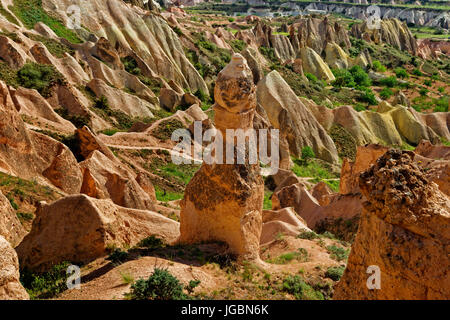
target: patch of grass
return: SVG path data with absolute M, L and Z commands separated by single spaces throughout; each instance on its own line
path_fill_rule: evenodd
M 57 71 L 55 67 L 51 65 L 32 63 L 26 63 L 17 73 L 17 80 L 18 84 L 26 88 L 32 89 L 36 89 L 42 96 L 46 97 L 50 97 L 50 90 L 54 85 L 58 83 L 62 84 L 64 82 L 64 78 L 62 74 Z
M 265 210 L 271 210 L 272 208 L 272 201 L 271 199 L 273 192 L 269 191 L 265 191 L 264 195 L 263 208 Z
M 176 192 L 166 191 L 165 189 L 161 189 L 159 186 L 155 185 L 155 189 L 156 197 L 158 201 L 167 202 L 182 199 L 184 195 L 184 194 L 180 192 Z
M 25 33 L 26 36 L 31 39 L 35 41 L 41 42 L 44 44 L 51 54 L 58 58 L 63 58 L 66 52 L 72 55 L 74 54 L 74 50 L 58 41 L 54 40 L 54 39 L 30 33 Z
M 318 234 L 313 231 L 311 231 L 303 230 L 297 237 L 297 238 L 311 240 L 315 239 L 319 239 L 321 237 Z
M 237 39 L 235 40 L 231 40 L 229 44 L 235 52 L 239 52 L 243 51 L 246 47 L 247 45 L 244 41 Z
M 63 262 L 52 267 L 48 272 L 42 273 L 33 273 L 27 269 L 20 271 L 20 280 L 22 284 L 26 289 L 31 299 L 47 299 L 52 298 L 56 296 L 67 289 L 66 283 L 67 279 L 67 269 L 70 264 L 69 262 Z
M 329 267 L 326 272 L 325 275 L 327 277 L 335 281 L 339 281 L 343 274 L 346 267 L 340 266 L 337 267 Z
M 134 282 L 134 278 L 130 273 L 124 272 L 120 272 L 120 274 L 122 278 L 123 283 L 126 284 L 130 284 Z
M 279 264 L 286 264 L 290 262 L 295 259 L 296 260 L 302 262 L 307 262 L 308 260 L 308 254 L 307 250 L 303 248 L 299 248 L 298 251 L 291 252 L 283 254 L 273 259 L 268 259 L 267 261 L 268 263 Z
M 302 177 L 311 177 L 316 178 L 321 180 L 325 179 L 330 179 L 339 178 L 339 175 L 332 172 L 330 167 L 324 162 L 314 159 L 306 164 L 304 164 L 301 160 L 293 158 L 294 166 L 292 170 L 297 176 Z
M 288 276 L 283 280 L 282 287 L 282 291 L 292 294 L 297 300 L 324 300 L 324 296 L 321 292 L 316 290 L 304 281 L 303 278 L 298 275 L 293 276 Z
M 19 212 L 16 214 L 19 220 L 19 221 L 23 222 L 24 221 L 32 221 L 34 218 L 34 214 L 30 213 L 23 212 Z
M 82 41 L 75 32 L 66 28 L 62 22 L 53 17 L 44 10 L 42 6 L 42 0 L 14 0 L 13 3 L 15 5 L 8 7 L 22 22 L 28 29 L 33 29 L 36 23 L 42 22 L 51 28 L 55 33 L 57 35 L 73 43 L 82 43 Z
M 382 99 L 386 100 L 390 98 L 394 93 L 390 88 L 383 88 L 380 92 L 379 94 Z
M 0 2 L 0 15 L 4 16 L 8 21 L 14 24 L 19 25 L 19 23 L 15 17 L 8 11 L 4 8 L 2 4 Z
M 331 245 L 326 247 L 327 251 L 330 253 L 330 257 L 335 260 L 338 261 L 348 260 L 349 251 L 349 249 L 347 249 L 333 245 Z

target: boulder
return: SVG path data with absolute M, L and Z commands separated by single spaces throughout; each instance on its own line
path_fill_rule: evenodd
M 328 65 L 331 69 L 346 69 L 349 67 L 348 60 L 349 56 L 347 54 L 338 44 L 330 42 L 331 43 L 327 43 L 327 45 L 325 49 L 325 53 L 326 57 L 325 60 Z
M 385 299 L 392 300 L 419 299 L 447 299 L 450 294 L 450 280 L 447 273 L 450 267 L 448 256 L 448 249 L 450 238 L 450 199 L 438 190 L 437 186 L 426 179 L 420 169 L 413 161 L 413 153 L 391 150 L 377 160 L 375 165 L 361 174 L 359 182 L 361 191 L 366 198 L 358 232 L 349 257 L 346 269 L 334 292 L 334 299 Z M 369 289 L 367 283 L 374 284 L 367 273 L 369 266 L 376 266 L 380 272 L 380 285 L 378 289 Z
M 303 63 L 303 69 L 305 73 L 310 73 L 314 75 L 318 78 L 327 81 L 332 81 L 336 79 L 328 66 L 316 52 L 312 49 L 308 47 L 304 47 L 300 49 L 300 57 Z
M 94 199 L 85 195 L 73 195 L 61 199 L 51 204 L 42 204 L 38 209 L 30 232 L 16 249 L 20 260 L 21 267 L 37 271 L 44 271 L 56 264 L 66 261 L 77 263 L 87 263 L 108 253 L 108 248 L 114 247 L 121 248 L 133 246 L 143 239 L 152 235 L 157 236 L 170 243 L 178 237 L 178 223 L 159 214 L 149 211 L 130 209 L 118 206 L 108 199 L 102 200 Z
M 312 147 L 317 157 L 326 161 L 334 163 L 338 162 L 337 150 L 332 140 L 324 129 L 317 121 L 307 108 L 299 99 L 277 71 L 272 71 L 262 80 L 258 83 L 257 90 L 258 103 L 264 108 L 273 127 L 280 130 L 280 138 L 284 138 L 288 140 L 290 153 L 295 156 L 300 157 L 302 148 L 306 146 Z
M 1 251 L 0 260 L 0 300 L 28 300 L 29 296 L 25 289 L 20 282 L 19 267 L 19 263 L 17 255 L 15 250 L 11 246 L 11 244 L 0 235 L 0 253 Z

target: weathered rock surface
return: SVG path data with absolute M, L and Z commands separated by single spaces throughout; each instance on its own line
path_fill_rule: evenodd
M 335 77 L 331 71 L 330 68 L 316 52 L 312 49 L 308 47 L 304 47 L 300 49 L 300 57 L 303 63 L 303 69 L 305 73 L 310 73 L 316 76 L 317 78 L 322 79 L 327 81 L 331 81 L 335 80 Z
M 450 267 L 450 261 L 448 257 L 448 248 L 450 241 L 450 199 L 440 192 L 435 184 L 428 181 L 419 167 L 413 163 L 413 153 L 391 150 L 379 159 L 376 164 L 360 176 L 360 188 L 367 200 L 364 204 L 364 208 L 358 232 L 349 257 L 347 267 L 335 290 L 334 299 L 447 299 L 450 294 L 450 279 L 447 274 Z M 366 284 L 368 276 L 365 271 L 372 265 L 378 266 L 381 272 L 380 290 L 369 290 Z
M 308 146 L 312 147 L 317 157 L 326 161 L 334 163 L 338 162 L 337 152 L 334 143 L 327 133 L 305 106 L 299 99 L 277 71 L 272 71 L 258 84 L 257 91 L 258 102 L 264 109 L 273 127 L 280 130 L 280 139 L 284 138 L 288 141 L 291 154 L 300 157 L 303 146 Z
M 224 241 L 229 245 L 231 252 L 246 260 L 258 260 L 262 223 L 262 205 L 264 194 L 264 186 L 257 164 L 250 164 L 247 158 L 244 164 L 203 164 L 186 187 L 184 197 L 181 203 L 180 243 L 191 243 L 214 240 Z M 253 83 L 252 74 L 244 58 L 238 54 L 234 54 L 230 63 L 219 74 L 215 87 L 215 125 L 226 138 L 225 130 L 229 128 L 246 130 L 253 127 L 253 118 L 256 106 L 255 87 Z M 246 150 L 239 150 L 235 147 L 235 152 L 249 152 Z
M 10 243 L 13 248 L 18 245 L 26 234 L 25 230 L 17 217 L 16 213 L 12 207 L 8 199 L 0 192 L 0 235 Z
M 19 264 L 16 252 L 15 251 L 7 240 L 0 235 L 0 300 L 28 300 L 29 296 L 24 288 L 20 282 L 19 268 Z
M 16 249 L 19 257 L 21 266 L 40 271 L 45 270 L 55 264 L 65 261 L 84 263 L 107 254 L 108 248 L 113 247 L 122 248 L 135 245 L 141 240 L 151 235 L 155 235 L 169 242 L 173 242 L 178 236 L 178 223 L 159 214 L 149 211 L 130 209 L 117 206 L 110 200 L 100 200 L 91 198 L 85 195 L 73 195 L 61 199 L 51 204 L 42 204 L 38 210 L 30 232 Z

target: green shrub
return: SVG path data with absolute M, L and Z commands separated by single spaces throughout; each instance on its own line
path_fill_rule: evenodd
M 346 267 L 340 266 L 337 267 L 329 267 L 326 272 L 325 275 L 327 277 L 335 281 L 339 281 L 343 274 Z
M 154 235 L 151 236 L 146 238 L 140 241 L 139 245 L 140 247 L 144 247 L 150 249 L 156 249 L 163 248 L 165 245 L 164 241 L 162 239 L 158 238 Z
M 245 49 L 245 48 L 247 45 L 244 41 L 237 39 L 233 40 L 231 40 L 230 43 L 231 46 L 235 52 L 240 52 Z
M 128 253 L 118 248 L 117 248 L 112 251 L 112 253 L 107 257 L 107 261 L 108 260 L 115 264 L 119 264 L 125 262 L 128 258 Z
M 421 88 L 419 91 L 419 94 L 422 96 L 426 96 L 428 94 L 429 90 L 425 88 Z
M 354 66 L 349 70 L 353 77 L 356 84 L 356 86 L 363 87 L 368 87 L 371 85 L 371 81 L 368 75 L 361 67 L 356 65 L 357 66 Z
M 444 93 L 445 89 L 444 87 L 440 87 L 437 89 L 439 91 L 437 92 Z
M 333 69 L 332 71 L 336 79 L 332 82 L 332 85 L 336 87 L 348 87 L 352 88 L 356 86 L 353 76 L 348 70 L 344 69 Z
M 360 112 L 361 111 L 365 111 L 366 109 L 366 108 L 363 104 L 359 103 L 356 103 L 353 107 L 356 111 Z
M 448 96 L 444 96 L 434 101 L 435 105 L 434 112 L 448 112 L 450 103 L 450 97 Z
M 409 76 L 407 72 L 404 68 L 398 67 L 394 69 L 394 71 L 396 75 L 397 78 L 408 78 Z
M 298 300 L 323 300 L 324 298 L 323 294 L 319 291 L 317 291 L 312 287 L 305 282 L 300 276 L 296 275 L 294 276 L 289 276 L 284 279 L 282 285 L 282 290 L 291 294 Z
M 108 110 L 109 108 L 109 106 L 108 101 L 106 97 L 102 95 L 102 96 L 96 99 L 95 99 L 94 103 L 94 107 L 100 109 L 104 110 Z
M 67 282 L 67 269 L 71 263 L 68 262 L 63 262 L 52 267 L 49 271 L 42 273 L 33 273 L 27 269 L 20 271 L 20 280 L 22 284 L 26 289 L 31 299 L 47 299 L 52 298 L 56 296 L 60 293 L 67 289 L 66 280 Z
M 382 99 L 386 100 L 390 98 L 394 93 L 393 92 L 390 88 L 383 88 L 380 92 L 379 94 Z
M 141 279 L 131 286 L 131 290 L 129 297 L 134 300 L 185 300 L 189 298 L 189 296 L 183 292 L 183 287 L 179 280 L 168 271 L 159 268 L 155 268 L 153 273 L 147 280 Z
M 275 264 L 286 264 L 290 262 L 295 259 L 301 262 L 307 262 L 308 260 L 308 254 L 307 250 L 303 248 L 299 248 L 298 251 L 290 252 L 281 255 L 273 259 L 271 259 L 267 260 L 267 262 Z
M 428 79 L 427 79 L 425 80 L 424 81 L 424 85 L 428 86 L 432 86 L 432 81 Z
M 178 36 L 182 36 L 183 34 L 182 30 L 178 27 L 176 25 L 174 28 L 173 26 L 173 30 Z
M 124 66 L 125 70 L 130 73 L 134 75 L 140 75 L 141 73 L 141 71 L 136 60 L 131 56 L 126 56 L 128 57 L 121 58 L 121 61 Z
M 235 20 L 235 19 L 230 17 L 228 20 L 230 22 L 234 22 Z
M 398 82 L 396 78 L 397 77 L 391 76 L 382 79 L 378 81 L 380 85 L 382 85 L 391 88 L 395 87 L 398 83 Z
M 376 60 L 374 60 L 372 64 L 373 69 L 378 72 L 384 72 L 386 71 L 386 67 L 382 65 L 380 61 Z
M 418 68 L 414 68 L 416 69 L 413 69 L 412 74 L 418 76 L 423 76 L 423 74 Z
M 306 163 L 311 159 L 315 158 L 315 154 L 313 150 L 310 146 L 306 146 L 302 148 L 301 160 L 305 163 Z
M 26 63 L 17 73 L 18 83 L 22 86 L 26 88 L 32 89 L 36 89 L 42 96 L 46 97 L 50 97 L 50 90 L 52 86 L 58 83 L 63 83 L 64 79 L 62 75 L 51 65 L 32 63 Z
M 304 239 L 312 240 L 313 239 L 318 239 L 321 237 L 318 234 L 313 231 L 302 231 L 297 237 L 297 238 Z
M 361 101 L 366 102 L 370 105 L 377 105 L 377 101 L 373 92 L 370 88 L 362 88 L 360 97 L 359 98 Z
M 329 245 L 331 246 L 327 246 L 326 248 L 330 254 L 330 256 L 331 258 L 336 260 L 337 261 L 347 260 L 349 252 L 349 250 L 341 247 L 338 247 L 334 245 Z
M 316 76 L 310 73 L 305 73 L 306 78 L 313 83 L 316 83 L 318 80 Z

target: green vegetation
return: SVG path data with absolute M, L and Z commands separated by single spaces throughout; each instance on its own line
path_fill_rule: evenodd
M 20 280 L 22 284 L 26 289 L 31 299 L 48 299 L 52 298 L 56 296 L 62 292 L 67 289 L 66 280 L 67 282 L 67 269 L 70 264 L 69 262 L 64 262 L 53 266 L 48 272 L 40 273 L 33 273 L 26 269 L 22 270 L 20 273 Z
M 423 74 L 419 69 L 415 68 L 414 70 L 413 68 L 412 74 L 418 76 L 423 76 Z
M 374 60 L 372 64 L 372 67 L 374 71 L 379 72 L 386 72 L 386 67 L 383 65 L 382 65 L 380 61 L 376 60 Z
M 64 80 L 63 76 L 51 65 L 32 63 L 26 63 L 17 73 L 17 78 L 20 85 L 26 88 L 35 89 L 40 92 L 41 95 L 45 97 L 49 97 L 51 87 L 57 83 L 62 83 Z
M 116 264 L 120 264 L 124 262 L 128 259 L 128 253 L 118 248 L 117 248 L 113 250 L 107 258 L 108 261 L 109 259 L 112 263 Z
M 347 249 L 333 245 L 329 245 L 331 246 L 327 246 L 326 248 L 329 253 L 331 258 L 337 260 L 335 261 L 340 261 L 347 260 L 348 258 L 349 253 L 349 249 Z
M 286 264 L 290 262 L 295 259 L 296 260 L 302 262 L 307 262 L 308 260 L 308 254 L 307 250 L 303 248 L 299 248 L 298 251 L 291 252 L 283 254 L 273 259 L 269 259 L 265 262 L 276 264 Z
M 140 241 L 139 245 L 137 246 L 142 247 L 144 247 L 150 249 L 157 249 L 165 247 L 165 244 L 163 240 L 159 238 L 158 238 L 154 235 L 151 236 L 146 238 Z
M 341 158 L 345 157 L 354 160 L 356 156 L 356 149 L 357 145 L 356 141 L 352 135 L 342 126 L 338 124 L 331 126 L 329 133 L 330 136 L 333 140 L 336 146 L 338 152 L 338 156 Z
M 182 199 L 184 195 L 182 192 L 176 192 L 166 191 L 165 189 L 161 189 L 159 186 L 155 185 L 155 187 L 156 197 L 158 201 L 168 202 L 171 201 Z
M 45 37 L 43 36 L 30 33 L 25 33 L 26 36 L 31 39 L 35 41 L 42 42 L 46 47 L 51 54 L 58 58 L 63 58 L 66 52 L 72 55 L 74 54 L 74 50 L 60 42 L 51 38 Z
M 395 76 L 391 76 L 382 79 L 378 81 L 379 84 L 385 86 L 389 88 L 392 88 L 398 85 L 398 82 Z
M 386 100 L 390 98 L 394 93 L 392 90 L 393 89 L 387 88 L 383 88 L 380 92 L 379 94 L 382 99 Z
M 82 42 L 75 32 L 66 28 L 63 23 L 58 20 L 50 15 L 43 9 L 42 4 L 42 0 L 13 0 L 14 5 L 9 7 L 9 8 L 22 22 L 28 29 L 33 29 L 36 23 L 42 22 L 51 28 L 55 33 L 57 35 L 73 43 L 80 43 Z
M 8 11 L 4 8 L 2 4 L 0 2 L 0 15 L 4 16 L 8 21 L 14 24 L 19 25 L 19 23 L 15 17 Z
M 267 191 L 266 190 L 264 194 L 263 209 L 266 210 L 271 210 L 272 208 L 272 201 L 271 199 L 273 192 Z
M 400 79 L 409 78 L 409 76 L 407 72 L 404 68 L 398 67 L 394 69 L 394 71 L 396 75 L 397 78 L 402 78 Z
M 339 173 L 333 173 L 329 164 L 323 161 L 316 159 L 311 159 L 306 165 L 303 160 L 292 158 L 295 166 L 291 169 L 297 176 L 304 177 L 308 177 L 312 178 L 312 182 L 316 182 L 323 181 L 329 185 L 333 190 L 337 190 L 339 187 Z
M 308 284 L 298 275 L 292 276 L 291 275 L 286 277 L 283 281 L 282 287 L 282 291 L 292 294 L 297 300 L 324 300 L 324 296 L 321 292 L 316 290 Z
M 179 280 L 168 271 L 160 268 L 155 268 L 153 273 L 147 280 L 141 279 L 137 281 L 131 287 L 131 292 L 127 295 L 129 299 L 136 300 L 186 300 L 192 298 L 183 292 L 183 287 Z M 191 292 L 199 283 L 195 281 L 189 283 L 187 290 Z
M 307 164 L 311 159 L 315 158 L 315 154 L 313 150 L 310 146 L 306 146 L 302 148 L 301 159 L 303 164 Z
M 239 52 L 243 51 L 246 47 L 247 45 L 244 41 L 237 39 L 236 40 L 232 40 L 230 41 L 230 45 L 235 52 Z
M 162 121 L 158 126 L 153 133 L 153 135 L 157 138 L 161 140 L 167 140 L 171 138 L 173 132 L 178 129 L 183 129 L 184 125 L 178 120 L 174 119 L 167 119 L 169 120 Z
M 343 274 L 346 267 L 340 266 L 337 267 L 329 267 L 326 272 L 325 275 L 327 277 L 335 281 L 339 281 Z
M 361 91 L 359 98 L 362 102 L 365 102 L 369 104 L 370 105 L 376 105 L 378 104 L 374 93 L 373 92 L 370 88 L 363 88 Z

